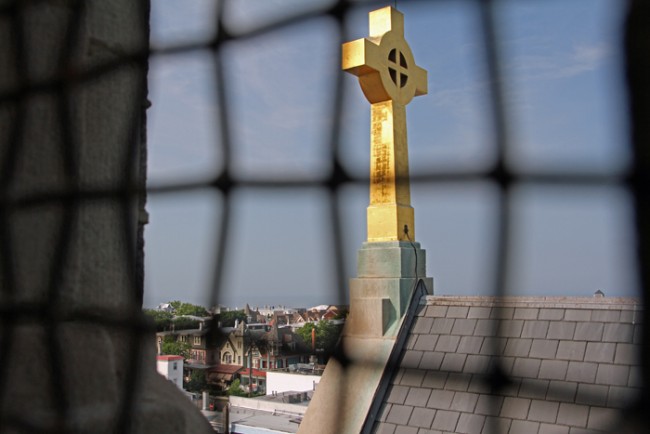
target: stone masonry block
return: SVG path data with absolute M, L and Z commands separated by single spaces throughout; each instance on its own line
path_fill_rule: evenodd
M 416 320 L 411 333 L 418 334 L 428 334 L 431 330 L 433 322 L 433 318 L 425 317 L 418 317 Z
M 593 383 L 595 379 L 598 365 L 596 363 L 582 362 L 577 362 L 571 361 L 568 366 L 566 380 L 569 381 L 575 381 L 583 383 Z
M 536 308 L 516 308 L 514 311 L 513 318 L 516 319 L 523 319 L 532 320 L 537 319 L 538 314 L 540 309 Z
M 530 357 L 546 359 L 553 359 L 555 358 L 559 342 L 556 340 L 534 339 L 532 344 L 530 353 Z
M 510 338 L 507 342 L 504 352 L 504 355 L 508 356 L 521 357 L 528 357 L 531 347 L 532 343 L 532 339 Z
M 500 416 L 515 419 L 526 419 L 529 409 L 531 401 L 530 399 L 526 399 L 513 397 L 505 397 L 501 410 Z
M 432 305 L 427 307 L 426 312 L 426 317 L 437 318 L 443 318 L 445 317 L 447 312 L 448 306 Z
M 465 413 L 461 413 L 455 432 L 461 434 L 481 434 L 483 427 L 485 423 L 485 416 Z
M 575 401 L 578 404 L 583 404 L 593 406 L 605 406 L 607 402 L 609 387 L 604 385 L 586 384 L 579 384 Z
M 366 322 L 364 312 L 371 312 L 363 308 L 363 303 L 369 303 L 374 299 L 387 300 L 392 304 L 389 318 L 382 320 L 387 322 L 389 327 L 394 326 L 397 320 L 403 315 L 410 300 L 410 297 L 414 288 L 414 279 L 410 278 L 352 278 L 350 281 L 350 315 L 347 320 L 354 322 Z M 361 312 L 358 317 L 355 317 L 355 311 Z M 377 306 L 375 312 L 382 312 Z M 356 300 L 362 300 L 362 303 L 356 303 Z M 346 325 L 346 329 L 353 329 L 353 328 Z M 389 307 L 387 303 L 383 302 L 385 307 Z
M 641 387 L 642 381 L 642 367 L 640 366 L 631 366 L 630 369 L 630 375 L 628 381 L 628 386 L 630 387 L 634 387 L 638 388 Z
M 424 352 L 419 366 L 420 369 L 429 370 L 439 370 L 443 360 L 445 353 L 441 352 Z
M 491 316 L 491 318 L 496 319 L 501 319 L 503 320 L 508 319 L 512 319 L 514 315 L 514 308 L 510 307 L 503 307 L 497 306 L 492 309 Z
M 397 426 L 394 434 L 418 434 L 418 430 L 419 431 L 417 427 L 407 426 Z
M 574 382 L 555 380 L 551 380 L 549 383 L 549 387 L 547 393 L 546 400 L 558 401 L 563 402 L 573 402 L 576 395 L 578 383 Z
M 410 388 L 405 386 L 397 385 L 392 385 L 388 392 L 388 396 L 386 402 L 393 404 L 404 404 L 406 397 L 409 392 Z
M 405 352 L 400 365 L 405 368 L 418 368 L 420 364 L 423 355 L 422 351 L 409 350 Z
M 418 407 L 413 410 L 409 423 L 410 426 L 425 428 L 429 428 L 431 425 L 436 414 L 436 410 L 432 410 L 427 408 L 422 408 Z
M 557 422 L 558 424 L 567 425 L 574 427 L 586 427 L 589 411 L 589 407 L 587 406 L 568 403 L 561 403 L 558 413 Z
M 427 387 L 435 390 L 443 389 L 448 377 L 448 373 L 433 371 L 428 371 L 425 375 L 422 382 L 422 387 Z
M 574 340 L 581 341 L 601 341 L 603 336 L 604 324 L 595 322 L 580 322 L 576 324 L 576 328 L 574 336 Z
M 636 324 L 634 328 L 634 334 L 632 343 L 637 344 L 641 344 L 642 342 L 642 329 L 640 324 Z
M 388 297 L 351 297 L 350 312 L 346 326 L 346 333 L 355 336 L 380 337 L 384 335 L 390 325 L 398 319 L 394 305 Z
M 451 333 L 451 334 L 458 335 L 470 336 L 473 334 L 477 321 L 476 319 L 462 319 L 460 318 L 455 320 Z
M 613 361 L 616 347 L 616 344 L 612 343 L 588 342 L 587 344 L 584 361 L 589 362 L 611 363 Z
M 538 319 L 541 320 L 553 320 L 555 321 L 564 319 L 564 309 L 543 308 L 539 310 Z
M 422 380 L 424 376 L 424 372 L 419 369 L 404 369 L 402 376 L 400 380 L 400 385 L 410 386 L 414 386 L 418 387 L 422 384 Z
M 431 428 L 440 430 L 445 431 L 454 432 L 459 418 L 460 417 L 460 413 L 454 411 L 438 410 L 436 413 L 433 423 L 432 422 Z
M 471 378 L 471 374 L 459 373 L 450 373 L 448 377 L 445 385 L 446 389 L 456 391 L 467 391 L 468 389 Z
M 540 379 L 563 380 L 565 379 L 568 366 L 568 361 L 552 360 L 542 360 L 540 368 L 539 377 Z
M 507 339 L 500 337 L 487 337 L 483 339 L 483 344 L 481 348 L 480 354 L 487 355 L 502 355 L 504 351 L 505 347 L 507 343 Z
M 617 364 L 634 365 L 639 365 L 640 363 L 639 346 L 631 344 L 619 343 L 616 347 L 614 362 Z
M 412 387 L 409 391 L 404 403 L 406 405 L 421 407 L 425 407 L 429 399 L 431 392 L 431 390 L 427 388 L 416 387 Z
M 464 365 L 463 372 L 473 374 L 488 374 L 492 360 L 491 356 L 471 354 L 468 355 Z
M 560 341 L 556 355 L 557 359 L 569 360 L 582 361 L 584 357 L 586 346 L 586 342 Z
M 450 306 L 448 309 L 447 313 L 447 317 L 450 318 L 467 318 L 469 307 L 467 306 Z
M 521 335 L 522 338 L 546 338 L 549 326 L 549 321 L 527 320 L 524 324 Z
M 471 413 L 474 411 L 479 395 L 475 393 L 460 392 L 456 392 L 451 405 L 451 409 L 454 410 L 466 413 Z
M 510 429 L 509 434 L 524 434 L 537 433 L 540 425 L 538 422 L 525 421 L 519 420 L 513 420 Z
M 484 394 L 479 396 L 474 412 L 476 414 L 484 415 L 489 416 L 495 416 L 500 414 L 503 405 L 504 397 L 497 396 L 493 395 Z
M 455 392 L 452 391 L 437 389 L 432 390 L 428 401 L 426 405 L 428 408 L 446 410 L 450 409 L 453 399 Z
M 427 351 L 431 351 L 435 348 L 437 343 L 439 339 L 439 336 L 434 334 L 435 335 L 422 335 L 418 336 L 414 346 L 415 350 Z
M 599 430 L 603 430 L 613 428 L 617 422 L 618 423 L 621 416 L 621 412 L 619 410 L 606 408 L 592 407 L 589 414 L 587 426 L 590 429 Z
M 591 309 L 566 309 L 564 319 L 567 321 L 591 321 Z
M 388 423 L 393 423 L 399 425 L 407 425 L 414 407 L 408 406 L 393 404 L 391 409 L 386 419 Z
M 483 434 L 502 433 L 508 433 L 511 425 L 512 420 L 505 418 L 487 416 L 483 433 Z
M 480 352 L 483 341 L 483 337 L 473 336 L 462 336 L 460 340 L 459 345 L 456 352 L 471 354 L 476 354 Z
M 550 402 L 542 400 L 532 400 L 530 406 L 528 416 L 528 420 L 540 422 L 555 423 L 557 417 L 559 406 L 559 402 Z
M 501 326 L 499 329 L 499 335 L 505 337 L 520 337 L 522 332 L 524 321 L 522 320 L 505 320 L 501 322 Z
M 512 375 L 516 377 L 537 379 L 541 363 L 541 360 L 524 357 L 522 358 L 516 358 L 513 367 L 512 371 Z
M 608 342 L 632 343 L 634 335 L 634 326 L 630 324 L 611 323 L 609 324 L 605 324 L 603 336 L 601 341 Z
M 436 347 L 436 351 L 445 352 L 455 352 L 458 346 L 460 340 L 459 336 L 443 335 L 439 337 Z
M 629 378 L 629 366 L 614 365 L 606 364 L 600 364 L 596 376 L 596 383 L 601 384 L 619 386 L 626 386 Z
M 522 379 L 518 394 L 518 397 L 522 398 L 539 399 L 543 400 L 546 396 L 549 383 L 549 380 L 542 380 L 526 378 Z
M 576 323 L 572 322 L 554 321 L 550 323 L 548 331 L 546 338 L 551 339 L 556 339 L 560 340 L 565 339 L 572 340 L 575 333 Z
M 472 306 L 471 308 L 470 306 L 468 313 L 467 318 L 476 318 L 485 319 L 490 318 L 492 308 L 488 307 L 484 307 Z
M 357 275 L 361 278 L 367 277 L 372 278 L 416 277 L 415 266 L 417 262 L 417 276 L 422 277 L 426 276 L 426 252 L 420 248 L 419 243 L 414 243 L 416 247 L 415 251 L 410 243 L 402 242 L 374 242 L 370 243 L 366 242 L 358 252 L 357 261 Z
M 449 334 L 451 331 L 455 320 L 450 318 L 435 318 L 431 329 L 431 333 L 442 334 Z
M 640 391 L 639 389 L 634 389 L 627 387 L 615 386 L 611 386 L 609 390 L 608 398 L 607 403 L 607 407 L 618 408 L 623 408 L 629 406 L 634 400 L 638 398 Z
M 475 330 L 475 336 L 495 336 L 497 329 L 497 321 L 492 319 L 478 319 Z
M 620 322 L 623 323 L 633 323 L 637 322 L 640 318 L 640 313 L 635 310 L 623 310 L 621 311 Z
M 569 431 L 570 428 L 567 426 L 561 426 L 553 424 L 549 424 L 541 423 L 539 429 L 538 434 L 570 434 Z
M 442 371 L 451 372 L 463 372 L 463 369 L 467 355 L 466 354 L 446 353 L 440 368 Z
M 591 320 L 601 322 L 619 322 L 621 317 L 621 310 L 593 310 L 591 316 Z

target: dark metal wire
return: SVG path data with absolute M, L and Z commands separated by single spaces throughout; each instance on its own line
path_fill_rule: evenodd
M 9 108 L 10 126 L 0 180 L 0 268 L 3 278 L 3 299 L 0 303 L 0 388 L 4 390 L 10 372 L 5 368 L 14 345 L 16 324 L 31 321 L 46 327 L 49 344 L 46 352 L 52 368 L 52 388 L 58 393 L 54 400 L 59 417 L 53 430 L 44 430 L 28 420 L 6 420 L 0 411 L 0 426 L 30 429 L 35 432 L 66 432 L 70 404 L 67 395 L 59 330 L 62 323 L 71 320 L 110 327 L 130 338 L 130 356 L 127 364 L 118 429 L 125 434 L 132 430 L 133 412 L 138 410 L 134 401 L 140 376 L 141 338 L 151 330 L 138 312 L 129 312 L 123 317 L 114 317 L 113 313 L 50 309 L 60 301 L 63 270 L 70 259 L 70 245 L 80 206 L 90 202 L 110 202 L 120 204 L 125 265 L 131 279 L 129 284 L 137 305 L 142 303 L 141 227 L 138 240 L 133 206 L 148 194 L 160 195 L 208 189 L 222 196 L 222 204 L 219 229 L 215 243 L 215 264 L 209 300 L 215 306 L 221 298 L 224 272 L 231 241 L 229 231 L 232 218 L 232 195 L 234 191 L 250 188 L 290 189 L 318 188 L 327 191 L 330 226 L 326 228 L 332 239 L 331 254 L 337 286 L 335 296 L 340 302 L 345 299 L 346 277 L 343 262 L 343 232 L 339 208 L 341 188 L 351 184 L 366 183 L 368 179 L 348 172 L 341 162 L 339 145 L 341 133 L 343 96 L 342 73 L 337 78 L 333 97 L 329 149 L 332 170 L 324 177 L 315 179 L 280 178 L 254 179 L 237 178 L 231 172 L 233 147 L 227 86 L 223 69 L 223 47 L 231 41 L 253 38 L 317 17 L 327 16 L 337 23 L 340 43 L 347 40 L 345 21 L 349 11 L 362 3 L 338 0 L 323 8 L 288 16 L 242 33 L 228 32 L 223 13 L 231 2 L 226 0 L 216 3 L 216 32 L 211 39 L 157 48 L 143 46 L 112 60 L 80 70 L 67 68 L 77 45 L 85 1 L 77 0 L 69 3 L 73 10 L 60 56 L 58 74 L 27 83 L 23 77 L 27 68 L 24 17 L 24 4 L 40 2 L 9 2 L 0 7 L 0 18 L 10 22 L 15 67 L 19 81 L 15 88 L 0 90 L 0 108 Z M 150 58 L 175 56 L 189 52 L 204 52 L 212 57 L 215 66 L 216 100 L 219 107 L 219 139 L 216 144 L 223 158 L 223 167 L 213 179 L 144 187 L 145 150 L 134 146 L 146 137 L 144 109 L 135 109 L 130 115 L 126 135 L 130 150 L 125 157 L 123 182 L 119 185 L 80 187 L 78 181 L 79 162 L 75 151 L 80 147 L 73 130 L 74 115 L 69 93 L 99 79 L 136 64 L 143 77 L 134 96 L 134 107 L 142 107 L 147 91 L 145 78 Z M 484 43 L 484 64 L 490 85 L 490 118 L 494 133 L 494 167 L 476 171 L 437 171 L 412 177 L 410 182 L 432 185 L 486 181 L 498 187 L 498 217 L 495 230 L 492 294 L 507 295 L 512 217 L 510 190 L 522 184 L 601 187 L 608 185 L 624 187 L 634 195 L 638 252 L 638 270 L 644 303 L 650 296 L 650 161 L 650 88 L 649 5 L 641 0 L 631 0 L 626 26 L 627 82 L 629 90 L 634 163 L 630 173 L 610 174 L 575 172 L 522 172 L 508 166 L 509 126 L 503 88 L 502 56 L 499 50 L 499 37 L 494 15 L 496 0 L 473 0 L 467 2 L 477 7 L 479 34 Z M 47 302 L 26 304 L 17 302 L 10 217 L 17 211 L 44 205 L 60 205 L 64 213 L 57 242 L 57 257 L 52 261 Z M 10 194 L 26 125 L 28 99 L 36 95 L 53 95 L 57 98 L 62 157 L 65 164 L 66 188 L 18 196 Z M 649 409 L 647 393 L 650 388 L 650 344 L 642 347 L 644 405 Z M 496 370 L 487 380 L 496 396 L 508 380 Z M 142 27 L 148 29 L 149 1 L 141 0 Z M 644 342 L 648 342 L 650 324 L 644 321 Z M 343 352 L 336 356 L 344 366 L 349 362 Z M 363 7 L 381 2 L 364 2 Z

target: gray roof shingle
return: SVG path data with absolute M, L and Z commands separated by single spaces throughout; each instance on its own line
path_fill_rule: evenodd
M 410 331 L 399 367 L 394 373 L 375 427 L 377 433 L 415 432 L 419 434 L 436 433 L 482 434 L 486 433 L 567 434 L 602 432 L 620 417 L 620 411 L 634 399 L 640 387 L 638 331 L 641 308 L 637 300 L 621 298 L 516 297 L 511 298 L 426 296 Z M 507 381 L 494 383 L 494 372 L 502 372 Z M 491 386 L 501 386 L 491 395 Z

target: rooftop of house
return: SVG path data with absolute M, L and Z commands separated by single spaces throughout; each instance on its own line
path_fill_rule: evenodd
M 158 355 L 157 358 L 158 361 L 174 361 L 183 360 L 183 357 L 176 355 Z
M 567 297 L 471 297 L 425 296 L 409 332 L 398 363 L 390 372 L 387 392 L 379 402 L 376 415 L 371 411 L 369 422 L 374 424 L 373 432 L 385 434 L 402 433 L 459 433 L 478 434 L 491 432 L 583 434 L 607 429 L 621 422 L 623 408 L 632 404 L 640 391 L 639 353 L 641 305 L 638 299 L 594 297 L 585 298 Z

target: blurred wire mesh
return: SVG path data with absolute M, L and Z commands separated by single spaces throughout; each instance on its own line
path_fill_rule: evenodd
M 208 180 L 159 181 L 142 190 L 131 174 L 126 174 L 124 184 L 114 189 L 81 189 L 73 191 L 55 191 L 14 199 L 7 195 L 12 169 L 3 166 L 3 188 L 2 219 L 16 208 L 56 202 L 79 204 L 84 201 L 102 199 L 115 200 L 126 205 L 133 196 L 188 195 L 198 191 L 216 192 L 219 196 L 218 229 L 214 235 L 215 260 L 211 266 L 212 282 L 207 289 L 209 305 L 218 305 L 222 299 L 226 263 L 232 243 L 237 242 L 231 237 L 233 221 L 237 219 L 232 197 L 242 190 L 263 191 L 270 189 L 318 191 L 326 205 L 326 226 L 322 229 L 333 242 L 327 254 L 331 259 L 331 273 L 336 276 L 332 301 L 344 302 L 349 274 L 345 267 L 345 230 L 342 219 L 341 197 L 350 185 L 367 185 L 368 177 L 352 170 L 344 160 L 341 143 L 344 108 L 344 73 L 337 73 L 327 108 L 329 124 L 322 128 L 327 132 L 326 145 L 327 163 L 309 174 L 285 172 L 250 176 L 240 174 L 233 156 L 237 142 L 233 138 L 232 117 L 237 101 L 229 91 L 228 73 L 224 65 L 225 56 L 233 44 L 266 35 L 279 30 L 325 18 L 331 26 L 335 47 L 350 39 L 346 23 L 351 12 L 385 6 L 387 2 L 340 1 L 298 7 L 261 23 L 236 26 L 229 25 L 227 12 L 233 1 L 217 1 L 213 19 L 215 32 L 209 38 L 166 41 L 164 45 L 143 49 L 95 66 L 72 77 L 74 86 L 79 86 L 134 62 L 146 71 L 146 63 L 200 53 L 209 57 L 214 78 L 213 97 L 218 108 L 213 120 L 215 129 L 212 137 L 216 166 L 207 172 Z M 523 185 L 599 187 L 611 186 L 623 189 L 633 196 L 636 227 L 638 279 L 641 297 L 645 303 L 650 285 L 650 155 L 648 122 L 650 99 L 648 81 L 650 60 L 648 6 L 639 1 L 630 1 L 625 30 L 625 63 L 629 93 L 630 138 L 620 137 L 621 143 L 629 141 L 633 161 L 625 171 L 604 172 L 525 170 L 511 164 L 512 137 L 505 91 L 508 77 L 503 74 L 504 59 L 497 22 L 500 1 L 470 0 L 466 3 L 478 16 L 476 34 L 483 53 L 481 67 L 487 77 L 489 104 L 483 114 L 492 131 L 493 154 L 485 166 L 455 171 L 437 169 L 415 174 L 410 181 L 415 185 L 433 186 L 448 183 L 488 182 L 495 190 L 497 217 L 491 231 L 494 235 L 490 258 L 493 278 L 487 292 L 498 296 L 518 293 L 507 280 L 512 266 L 513 190 Z M 0 104 L 12 104 L 34 94 L 66 92 L 71 78 L 58 80 L 30 83 L 14 89 L 4 89 L 0 95 Z M 135 291 L 141 301 L 143 286 L 142 244 L 138 244 L 139 254 L 125 254 L 126 259 L 133 270 Z M 0 10 L 2 18 L 14 26 L 19 26 L 21 2 L 4 2 Z M 4 305 L 2 313 L 3 327 L 31 313 L 24 306 Z M 11 268 L 11 242 L 4 236 L 2 242 L 4 270 Z M 132 327 L 135 333 L 141 332 L 142 324 L 130 318 L 116 326 Z M 649 345 L 642 345 L 642 362 L 645 373 L 649 372 L 648 358 Z M 444 1 L 410 0 L 424 8 Z M 74 157 L 68 155 L 70 179 L 75 178 Z M 129 398 L 124 403 L 124 427 L 128 426 Z M 21 141 L 13 138 L 8 152 L 15 152 Z M 68 37 L 71 51 L 74 46 L 74 22 Z M 52 347 L 49 352 L 54 363 L 61 348 Z M 29 128 L 21 121 L 19 112 L 15 121 L 16 128 Z M 63 224 L 61 237 L 66 240 L 69 229 Z M 12 283 L 5 280 L 3 290 L 11 292 Z M 72 7 L 83 10 L 83 2 L 71 2 Z M 649 377 L 645 374 L 643 388 L 647 395 Z M 66 249 L 65 243 L 60 246 L 61 257 L 65 259 Z M 65 400 L 61 400 L 61 413 L 66 414 Z M 62 131 L 66 131 L 66 118 L 62 117 Z M 11 348 L 6 336 L 2 348 Z M 56 298 L 55 282 L 51 297 Z M 147 122 L 143 118 L 131 122 Z M 10 374 L 2 371 L 2 379 Z M 125 228 L 130 227 L 126 216 Z

